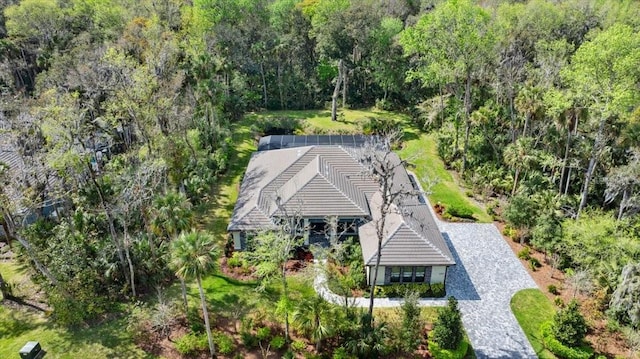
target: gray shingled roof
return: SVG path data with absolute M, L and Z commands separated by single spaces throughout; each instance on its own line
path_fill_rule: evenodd
M 376 205 L 375 194 L 379 197 L 379 185 L 365 174 L 365 169 L 357 159 L 358 153 L 353 148 L 330 145 L 311 146 L 260 151 L 252 155 L 243 180 L 228 230 L 252 231 L 273 227 L 272 217 L 278 217 L 279 209 L 275 202 L 280 200 L 280 207 L 290 214 L 295 213 L 304 217 L 320 218 L 331 215 L 373 218 L 373 221 L 361 226 L 359 230 L 365 264 L 374 264 L 377 256 L 377 237 L 375 233 Z M 387 218 L 381 261 L 385 265 L 454 265 L 454 260 L 427 206 L 421 203 L 416 196 L 407 196 L 398 199 L 393 211 Z M 405 169 L 400 165 L 394 175 L 394 188 L 413 188 Z M 396 154 L 391 154 L 392 161 L 400 161 Z M 402 208 L 403 214 L 397 209 Z

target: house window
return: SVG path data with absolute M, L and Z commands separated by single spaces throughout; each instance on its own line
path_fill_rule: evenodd
M 402 270 L 402 282 L 404 283 L 408 283 L 413 281 L 413 267 L 403 267 Z
M 398 283 L 400 282 L 401 268 L 399 267 L 392 267 L 391 270 L 390 282 L 393 283 Z
M 418 283 L 421 283 L 425 281 L 425 267 L 416 267 L 415 272 L 415 279 L 414 281 Z

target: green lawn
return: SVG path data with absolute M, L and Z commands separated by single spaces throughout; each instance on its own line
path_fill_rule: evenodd
M 511 301 L 511 308 L 514 314 L 538 356 L 539 358 L 543 359 L 547 358 L 551 359 L 556 358 L 553 354 L 544 348 L 541 340 L 540 331 L 540 326 L 542 323 L 553 319 L 555 311 L 554 305 L 549 300 L 539 289 L 526 289 L 520 291 L 514 295 Z
M 43 314 L 29 311 L 10 309 L 0 306 L 0 358 L 19 358 L 18 352 L 26 342 L 34 340 L 39 341 L 43 349 L 47 351 L 46 359 L 63 358 L 154 358 L 136 347 L 123 329 L 126 325 L 125 321 L 121 319 L 112 320 L 100 325 L 76 330 L 69 330 L 54 326 Z
M 443 162 L 437 154 L 436 141 L 432 134 L 420 133 L 416 131 L 412 139 L 407 140 L 402 150 L 398 153 L 416 167 L 412 169 L 418 177 L 422 180 L 426 177 L 432 180 L 436 180 L 437 184 L 431 188 L 431 193 L 429 199 L 432 205 L 439 203 L 443 204 L 445 207 L 452 206 L 460 208 L 469 208 L 473 213 L 474 218 L 480 222 L 492 222 L 491 218 L 486 212 L 470 201 L 470 199 L 463 194 L 463 190 L 456 182 L 452 174 L 446 170 Z

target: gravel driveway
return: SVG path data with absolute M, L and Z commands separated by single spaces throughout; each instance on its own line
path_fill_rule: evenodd
M 455 257 L 457 265 L 448 270 L 447 285 L 447 295 L 453 295 L 460 301 L 463 323 L 478 358 L 533 358 L 537 357 L 510 308 L 510 300 L 515 293 L 526 288 L 537 288 L 535 283 L 505 242 L 498 230 L 493 224 L 444 223 L 440 221 L 439 225 Z

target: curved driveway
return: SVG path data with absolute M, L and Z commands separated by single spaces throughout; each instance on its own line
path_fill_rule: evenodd
M 468 336 L 478 358 L 533 358 L 537 357 L 510 308 L 511 297 L 519 290 L 527 288 L 538 288 L 505 241 L 494 224 L 457 223 L 437 222 L 455 258 L 457 264 L 448 270 L 446 282 L 447 296 L 453 296 L 458 299 L 462 315 L 462 320 Z M 337 304 L 344 304 L 344 299 L 328 291 L 323 276 L 318 275 L 315 284 L 316 290 L 326 299 Z M 391 307 L 401 305 L 401 299 L 376 298 L 375 307 Z M 368 307 L 368 298 L 350 298 L 350 302 L 355 306 Z M 445 304 L 444 300 L 427 300 L 419 301 L 424 306 L 440 306 Z

